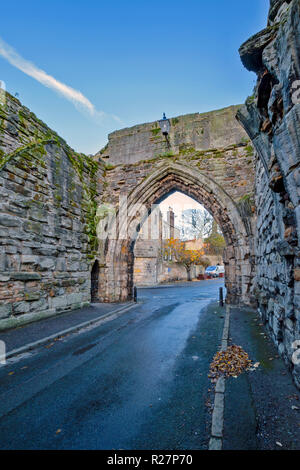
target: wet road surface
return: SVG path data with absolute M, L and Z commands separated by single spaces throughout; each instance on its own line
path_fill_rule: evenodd
M 207 375 L 212 357 L 219 348 L 224 320 L 224 310 L 216 305 L 219 287 L 224 285 L 222 279 L 151 289 L 140 289 L 138 293 L 140 303 L 133 310 L 110 322 L 70 336 L 13 360 L 0 368 L 0 449 L 207 449 L 211 422 L 211 416 L 207 408 L 211 385 Z

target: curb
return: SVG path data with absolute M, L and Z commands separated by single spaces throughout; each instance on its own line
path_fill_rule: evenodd
M 137 306 L 136 302 L 135 304 L 117 309 L 111 312 L 96 318 L 92 319 L 69 328 L 58 332 L 54 334 L 21 347 L 8 352 L 4 355 L 0 356 L 0 362 L 19 355 L 25 352 L 30 351 L 50 341 L 85 328 L 86 327 L 96 324 L 96 323 L 101 324 L 103 321 L 112 320 L 118 316 L 132 309 Z
M 214 407 L 212 417 L 211 438 L 210 438 L 208 450 L 222 450 L 223 442 L 224 420 L 225 391 L 225 377 L 220 377 L 217 382 L 215 388 L 215 394 Z M 228 344 L 229 333 L 230 315 L 230 306 L 226 305 L 226 313 L 224 325 L 222 338 L 221 351 L 226 351 Z

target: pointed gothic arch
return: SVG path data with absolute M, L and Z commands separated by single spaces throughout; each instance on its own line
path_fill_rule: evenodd
M 128 233 L 136 234 L 139 230 L 140 223 L 136 217 L 136 205 L 144 205 L 147 209 L 147 215 L 150 215 L 152 205 L 158 203 L 167 195 L 177 190 L 191 197 L 204 206 L 212 215 L 221 227 L 226 243 L 224 262 L 225 266 L 227 295 L 228 302 L 233 303 L 239 302 L 249 304 L 251 296 L 250 290 L 253 276 L 252 251 L 252 238 L 251 227 L 243 217 L 234 201 L 214 180 L 195 169 L 181 163 L 164 162 L 143 181 L 132 190 L 128 197 Z M 134 236 L 130 236 L 126 239 L 109 239 L 102 245 L 106 248 L 102 254 L 105 266 L 101 269 L 100 278 L 103 288 L 102 301 L 123 301 L 132 299 L 133 291 L 134 246 L 135 240 Z M 118 224 L 118 234 L 125 228 Z

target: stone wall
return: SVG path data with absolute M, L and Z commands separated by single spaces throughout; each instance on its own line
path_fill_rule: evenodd
M 170 119 L 171 127 L 169 137 L 169 147 L 164 136 L 163 136 L 158 122 L 147 123 L 117 131 L 109 135 L 109 141 L 107 147 L 97 154 L 110 164 L 132 164 L 140 162 L 144 160 L 151 160 L 163 154 L 178 154 L 183 150 L 192 148 L 198 151 L 211 149 L 222 148 L 232 145 L 239 145 L 243 140 L 247 140 L 247 136 L 243 129 L 236 120 L 235 115 L 240 106 L 233 106 L 223 109 L 201 114 L 198 113 L 175 117 Z
M 120 301 L 131 299 L 133 280 L 133 240 L 130 236 L 124 241 L 103 238 L 97 247 L 96 227 L 98 222 L 97 207 L 99 203 L 113 204 L 118 208 L 119 196 L 126 194 L 129 200 L 128 215 L 129 224 L 135 225 L 134 207 L 136 203 L 141 203 L 148 208 L 174 190 L 179 190 L 203 203 L 214 216 L 223 230 L 227 245 L 225 260 L 229 301 L 250 301 L 252 281 L 254 272 L 252 246 L 254 205 L 253 150 L 242 129 L 233 118 L 238 106 L 202 115 L 197 114 L 171 119 L 171 149 L 167 144 L 156 123 L 139 126 L 119 132 L 111 138 L 107 149 L 95 158 L 76 153 L 62 139 L 12 96 L 6 93 L 4 102 L 0 106 L 0 315 L 0 328 L 8 328 L 88 304 L 91 298 L 91 268 L 96 258 L 101 266 L 97 297 L 103 301 Z M 111 151 L 119 156 L 115 165 L 110 162 L 105 151 Z M 124 164 L 123 156 L 129 152 L 133 163 Z M 119 144 L 115 148 L 115 136 Z
M 300 339 L 300 259 L 299 255 L 300 225 L 300 87 L 300 1 L 271 0 L 268 28 L 253 37 L 241 47 L 240 52 L 243 63 L 248 70 L 256 72 L 258 79 L 253 95 L 248 98 L 245 106 L 238 111 L 238 118 L 251 138 L 259 156 L 256 163 L 256 192 L 257 226 L 255 241 L 256 263 L 256 293 L 259 311 L 282 355 L 293 372 L 296 383 L 300 386 L 300 366 L 293 363 L 292 358 L 294 351 L 293 342 Z
M 187 281 L 188 279 L 187 272 L 184 266 L 174 263 L 164 261 L 163 263 L 160 263 L 158 271 L 158 283 L 171 283 L 177 281 Z M 191 277 L 192 279 L 196 277 L 196 267 L 193 266 L 191 270 Z
M 157 256 L 155 257 L 142 257 L 144 258 L 135 257 L 134 264 L 134 285 L 139 287 L 140 286 L 155 286 L 158 282 L 158 260 Z
M 138 239 L 135 244 L 134 253 L 134 284 L 137 286 L 154 285 L 158 282 L 157 278 L 158 270 L 158 260 L 159 252 L 161 248 L 161 240 L 152 240 Z
M 140 161 L 134 164 L 125 164 L 113 165 L 107 164 L 106 169 L 106 182 L 103 195 L 103 201 L 118 205 L 120 195 L 129 195 L 131 191 L 163 164 L 174 163 L 181 164 L 200 172 L 214 181 L 231 197 L 234 202 L 240 209 L 241 213 L 247 213 L 247 208 L 243 208 L 247 202 L 252 203 L 254 192 L 254 151 L 252 146 L 249 141 L 241 140 L 239 144 L 232 144 L 228 146 L 211 149 L 204 151 L 198 151 L 188 145 L 184 146 L 177 154 L 172 152 L 166 154 L 162 154 L 151 160 Z
M 210 113 L 210 127 L 204 129 L 201 115 L 184 116 L 171 121 L 170 149 L 166 151 L 167 145 L 156 124 L 147 124 L 120 131 L 110 137 L 110 144 L 101 154 L 101 158 L 106 158 L 106 176 L 103 201 L 114 206 L 118 212 L 120 196 L 126 196 L 128 203 L 128 223 L 133 234 L 137 231 L 136 204 L 142 204 L 150 214 L 152 204 L 156 204 L 173 191 L 180 191 L 202 203 L 214 217 L 222 229 L 227 245 L 224 260 L 225 264 L 228 301 L 251 303 L 254 269 L 253 237 L 255 218 L 254 191 L 254 150 L 241 127 L 237 122 L 233 113 L 240 107 L 234 107 Z M 101 283 L 103 287 L 102 301 L 118 301 L 131 298 L 133 283 L 133 255 L 132 248 L 134 240 L 129 236 L 127 240 L 108 240 L 102 244 L 100 257 L 103 267 L 101 273 Z M 202 129 L 207 138 L 206 143 L 201 143 Z M 213 143 L 219 146 L 215 148 L 198 149 L 206 146 L 210 147 Z M 212 136 L 208 131 L 214 121 Z M 156 153 L 162 144 L 163 153 Z M 179 139 L 175 140 L 177 125 Z M 155 136 L 149 136 L 156 129 Z M 225 137 L 223 132 L 226 127 Z
M 86 305 L 90 302 L 90 266 L 97 253 L 95 218 L 98 197 L 101 192 L 103 182 L 101 165 L 90 158 L 76 153 L 60 138 L 17 100 L 6 93 L 6 100 L 0 107 L 0 303 L 0 329 L 12 327 Z

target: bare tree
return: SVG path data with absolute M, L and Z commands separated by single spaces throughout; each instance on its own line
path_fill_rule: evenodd
M 182 217 L 182 225 L 181 230 L 182 238 L 186 238 L 201 239 L 208 237 L 212 229 L 213 222 L 213 218 L 207 210 L 190 209 L 183 212 Z

